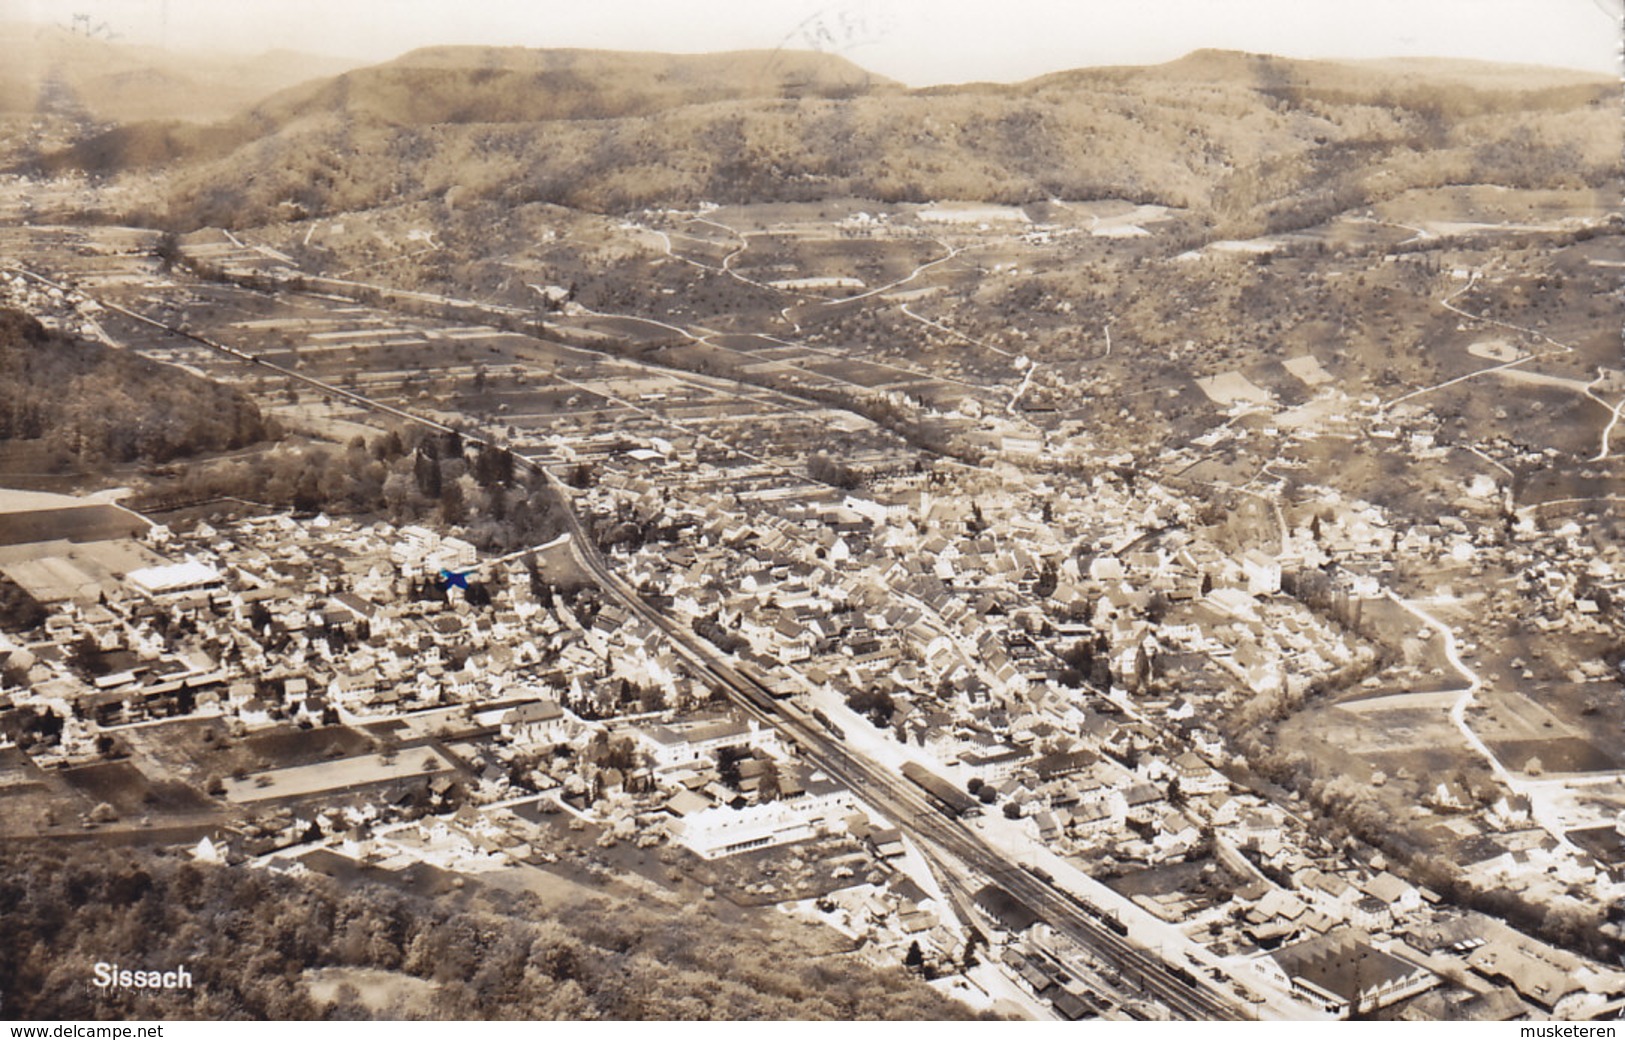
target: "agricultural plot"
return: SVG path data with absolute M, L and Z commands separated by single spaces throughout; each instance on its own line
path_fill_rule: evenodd
M 140 763 L 146 773 L 181 779 L 196 787 L 205 787 L 213 780 L 267 770 L 318 764 L 333 758 L 358 755 L 376 749 L 376 741 L 357 730 L 336 726 L 303 730 L 281 724 L 241 737 L 232 737 L 219 719 L 177 719 L 154 726 L 128 727 L 121 732 L 121 738 L 132 748 L 132 761 Z
M 63 778 L 93 804 L 106 803 L 122 816 L 156 813 L 191 813 L 212 811 L 212 803 L 199 792 L 184 783 L 154 780 L 130 762 L 110 762 L 81 767 L 63 772 Z
M 1597 684 L 1557 684 L 1551 687 L 1535 687 L 1526 693 L 1494 689 L 1482 696 L 1482 709 L 1472 714 L 1472 726 L 1509 768 L 1523 771 L 1534 761 L 1537 767 L 1529 772 L 1562 773 L 1587 773 L 1625 768 L 1625 749 L 1612 742 L 1593 740 L 1586 734 L 1600 731 L 1595 724 L 1580 726 L 1582 706 L 1571 701 L 1583 695 L 1588 699 L 1607 698 L 1608 692 Z M 1547 701 L 1557 708 L 1561 715 L 1547 708 Z
M 692 234 L 670 232 L 671 250 L 671 260 L 663 259 L 654 261 L 654 265 L 668 265 L 673 259 L 682 266 L 675 268 L 675 273 L 686 277 L 703 276 L 702 268 L 709 271 L 720 271 L 730 255 L 737 250 L 737 242 L 719 234 L 715 240 L 708 240 Z M 658 243 L 659 248 L 664 249 L 664 241 Z
M 1311 354 L 1304 354 L 1284 360 L 1282 365 L 1290 374 L 1310 387 L 1317 387 L 1333 381 L 1333 376 L 1322 365 L 1318 358 Z
M 1487 743 L 1508 768 L 1533 775 L 1602 772 L 1625 768 L 1625 755 L 1607 751 L 1590 741 L 1578 737 L 1565 736 L 1538 740 L 1494 740 Z
M 1356 715 L 1334 709 L 1314 709 L 1296 715 L 1281 725 L 1277 745 L 1283 754 L 1304 753 L 1313 764 L 1313 776 L 1326 778 L 1347 777 L 1362 785 L 1398 821 L 1411 815 L 1437 779 L 1455 776 L 1460 770 L 1483 767 L 1483 759 L 1470 747 L 1444 711 L 1431 712 L 1403 710 Z M 1386 779 L 1380 786 L 1373 784 L 1379 773 Z M 1394 726 L 1394 738 L 1389 739 L 1389 727 Z
M 1045 203 L 1030 204 L 1023 209 L 1035 221 L 1048 224 L 1068 223 L 1085 228 L 1105 228 L 1149 225 L 1175 218 L 1180 212 L 1167 206 L 1135 203 L 1129 200 L 1108 198 L 1083 200 L 1051 200 Z
M 921 266 L 944 257 L 944 246 L 929 239 L 847 238 L 828 236 L 827 229 L 824 237 L 760 235 L 750 236 L 748 248 L 731 262 L 730 269 L 746 278 L 784 288 L 787 303 L 798 294 L 838 298 L 906 279 Z
M 827 233 L 831 226 L 865 226 L 865 220 L 872 222 L 883 218 L 892 219 L 901 211 L 901 207 L 873 199 L 855 198 L 832 198 L 809 202 L 758 202 L 722 206 L 706 214 L 708 220 L 742 231 L 771 231 L 788 234 L 804 230 Z
M 1419 229 L 1392 222 L 1344 216 L 1306 230 L 1300 234 L 1300 240 L 1317 243 L 1330 250 L 1370 250 L 1388 248 L 1413 240 L 1417 236 Z
M 1515 361 L 1527 356 L 1527 352 L 1510 344 L 1503 338 L 1478 341 L 1468 346 L 1466 351 L 1473 356 L 1499 363 Z
M 93 808 L 83 795 L 65 781 L 60 773 L 44 771 L 32 762 L 24 752 L 15 748 L 0 748 L 0 836 L 11 837 L 31 836 L 52 826 L 74 823 L 78 815 Z
M 260 731 L 244 738 L 243 743 L 252 754 L 262 757 L 279 766 L 291 766 L 309 764 L 345 755 L 353 755 L 372 750 L 375 743 L 358 731 L 347 727 L 333 726 L 307 730 L 281 726 Z
M 1003 223 L 1021 225 L 1028 224 L 1032 222 L 1022 207 L 973 202 L 944 202 L 912 210 L 915 220 L 928 224 L 971 225 Z
M 1621 835 L 1617 827 L 1612 825 L 1597 826 L 1567 831 L 1566 838 L 1604 864 L 1615 867 L 1625 865 L 1625 835 Z
M 1459 741 L 1459 732 L 1454 730 L 1447 713 L 1455 693 L 1426 695 L 1395 695 L 1368 702 L 1342 702 L 1337 707 L 1342 710 L 1329 714 L 1342 725 L 1340 743 L 1350 751 L 1359 753 L 1412 752 L 1434 747 L 1439 743 L 1442 730 L 1450 730 Z M 1343 722 L 1345 712 L 1355 713 L 1360 721 L 1352 723 Z M 1433 698 L 1438 702 L 1431 704 L 1416 700 L 1425 697 Z M 1385 707 L 1372 707 L 1368 705 L 1389 705 Z
M 92 601 L 100 588 L 110 588 L 131 571 L 169 562 L 136 541 L 116 539 L 73 543 L 63 540 L 0 547 L 0 569 L 43 602 L 70 598 L 87 592 Z
M 575 333 L 586 333 L 605 342 L 623 343 L 634 348 L 644 345 L 685 340 L 684 336 L 674 329 L 657 321 L 633 317 L 607 316 L 570 316 L 553 321 L 555 328 Z
M 800 362 L 798 367 L 851 385 L 871 389 L 890 385 L 901 380 L 910 380 L 918 378 L 910 373 L 853 358 L 841 359 L 817 359 Z
M 1482 223 L 1551 222 L 1568 218 L 1598 220 L 1617 210 L 1619 200 L 1612 193 L 1590 189 L 1554 190 L 1509 189 L 1498 185 L 1459 185 L 1433 189 L 1413 189 L 1369 207 L 1376 217 L 1396 221 L 1413 221 L 1448 214 L 1455 220 Z

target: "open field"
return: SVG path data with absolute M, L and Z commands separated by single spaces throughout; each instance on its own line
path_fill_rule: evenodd
M 915 219 L 925 223 L 962 224 L 1001 223 L 1027 224 L 1031 220 L 1020 207 L 990 205 L 967 202 L 946 202 L 913 211 Z
M 213 780 L 284 768 L 300 767 L 373 751 L 379 744 L 366 734 L 346 727 L 332 726 L 304 730 L 280 724 L 242 737 L 232 737 L 221 719 L 178 719 L 151 726 L 130 727 L 121 730 L 121 738 L 132 746 L 132 759 L 149 774 L 177 777 L 201 789 Z
M 1618 199 L 1611 192 L 1586 188 L 1566 190 L 1542 190 L 1512 189 L 1497 185 L 1478 184 L 1432 189 L 1414 189 L 1370 207 L 1382 219 L 1402 221 L 1436 218 L 1439 213 L 1448 213 L 1454 221 L 1493 224 L 1558 221 L 1568 218 L 1600 219 L 1618 210 Z
M 75 823 L 79 814 L 90 811 L 94 806 L 81 792 L 67 782 L 60 773 L 43 771 L 22 752 L 14 748 L 2 748 L 0 752 L 0 834 L 10 838 L 29 837 L 53 827 Z
M 1621 836 L 1616 826 L 1600 826 L 1569 831 L 1567 837 L 1579 847 L 1591 854 L 1602 863 L 1617 867 L 1625 864 L 1625 836 Z
M 1271 401 L 1270 395 L 1236 371 L 1216 376 L 1198 379 L 1197 384 L 1213 402 L 1222 406 L 1228 406 L 1240 403 L 1267 404 Z
M 400 1019 L 415 1019 L 429 1016 L 433 1009 L 438 987 L 432 982 L 409 975 L 380 969 L 331 967 L 305 971 L 305 977 L 311 999 L 320 1003 L 336 1002 L 353 992 L 355 1001 L 376 1015 Z
M 1442 730 L 1457 734 L 1447 717 L 1448 703 L 1456 700 L 1455 694 L 1440 694 L 1388 696 L 1368 702 L 1356 701 L 1339 703 L 1337 711 L 1328 713 L 1326 726 L 1336 730 L 1339 744 L 1351 752 L 1410 752 L 1438 747 Z M 1403 703 L 1377 708 L 1367 708 L 1368 704 L 1386 704 L 1396 701 L 1407 701 L 1416 697 L 1426 697 L 1442 702 L 1428 706 L 1413 706 Z M 1351 724 L 1342 721 L 1345 713 L 1356 713 L 1361 721 Z
M 330 726 L 307 730 L 285 727 L 279 727 L 252 733 L 242 740 L 251 753 L 266 758 L 282 768 L 310 764 L 368 750 L 373 746 L 373 742 L 356 730 L 340 726 Z
M 34 542 L 0 547 L 0 572 L 27 591 L 39 602 L 48 603 L 72 599 L 81 602 L 94 602 L 102 592 L 114 590 L 130 571 L 170 562 L 137 542 L 125 539 L 108 541 L 88 541 L 77 543 L 65 540 Z
M 1444 711 L 1429 712 L 1410 708 L 1354 716 L 1344 712 L 1312 710 L 1295 717 L 1281 726 L 1280 739 L 1282 750 L 1305 749 L 1317 760 L 1324 759 L 1326 775 L 1348 775 L 1368 781 L 1373 772 L 1384 771 L 1393 776 L 1403 767 L 1415 778 L 1447 774 L 1473 760 L 1474 754 Z
M 0 513 L 0 545 L 11 545 L 58 540 L 77 542 L 91 542 L 135 537 L 145 532 L 150 525 L 147 521 L 125 510 L 109 505 L 77 505 L 64 508 L 50 508 Z
M 1625 756 L 1616 751 L 1611 753 L 1591 742 L 1577 737 L 1556 737 L 1542 740 L 1493 740 L 1488 742 L 1493 751 L 1510 768 L 1534 775 L 1545 773 L 1581 773 L 1611 771 L 1625 768 Z M 1538 769 L 1529 768 L 1534 761 L 1539 763 Z
M 229 802 L 238 803 L 304 797 L 331 791 L 348 791 L 374 784 L 452 771 L 455 767 L 433 748 L 416 748 L 394 753 L 389 752 L 335 759 L 317 764 L 271 770 L 225 781 L 225 796 Z

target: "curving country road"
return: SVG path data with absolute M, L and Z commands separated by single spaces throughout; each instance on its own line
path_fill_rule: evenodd
M 1531 361 L 1574 352 L 1574 346 L 1556 340 L 1540 331 L 1465 310 L 1455 305 L 1454 300 L 1474 288 L 1480 277 L 1480 272 L 1474 270 L 1465 285 L 1439 300 L 1442 307 L 1464 318 L 1538 338 L 1549 344 L 1552 349 L 1539 353 L 1531 353 L 1510 361 L 1480 369 L 1433 385 L 1408 392 L 1381 405 L 1383 411 L 1419 396 L 1452 386 L 1476 377 L 1507 372 L 1510 377 L 1517 374 L 1510 371 Z M 1611 457 L 1610 443 L 1613 433 L 1625 412 L 1625 397 L 1612 404 L 1595 392 L 1595 387 L 1605 378 L 1600 373 L 1597 378 L 1582 386 L 1576 380 L 1572 383 L 1585 396 L 1610 412 L 1610 419 L 1601 433 L 1598 453 L 1586 461 L 1594 462 L 1603 461 Z
M 1577 855 L 1582 852 L 1568 840 L 1565 826 L 1545 797 L 1542 786 L 1522 779 L 1507 769 L 1494 752 L 1466 721 L 1466 712 L 1473 704 L 1477 690 L 1483 685 L 1480 676 L 1461 659 L 1456 636 L 1453 630 L 1431 614 L 1400 597 L 1390 589 L 1385 596 L 1439 634 L 1443 640 L 1447 660 L 1468 683 L 1459 693 L 1449 712 L 1452 721 L 1470 747 L 1488 762 L 1497 779 L 1511 792 L 1528 798 L 1531 805 L 1531 817 L 1560 845 Z

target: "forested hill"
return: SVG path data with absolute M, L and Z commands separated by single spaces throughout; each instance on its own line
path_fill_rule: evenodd
M 970 1017 L 967 1009 L 940 996 L 902 969 L 877 971 L 851 957 L 772 930 L 797 927 L 779 914 L 766 923 L 725 924 L 703 912 L 659 913 L 603 898 L 547 913 L 528 897 L 481 889 L 429 898 L 382 885 L 341 886 L 325 878 L 274 876 L 250 870 L 210 866 L 139 850 L 91 859 L 59 848 L 0 851 L 0 986 L 4 1017 L 63 1019 L 290 1019 L 371 1017 L 371 1009 L 341 989 L 335 1000 L 313 999 L 308 970 L 347 967 L 384 971 L 411 987 L 434 986 L 423 1013 L 442 1019 L 937 1019 Z M 192 991 L 103 992 L 89 985 L 93 966 L 98 960 L 137 970 L 187 968 L 195 978 Z
M 160 189 L 132 207 L 127 220 L 180 227 L 249 225 L 424 199 L 486 199 L 504 204 L 541 201 L 609 214 L 653 206 L 863 197 L 885 201 L 974 200 L 1010 203 L 1112 197 L 1188 208 L 1233 236 L 1305 225 L 1413 189 L 1468 182 L 1532 188 L 1600 186 L 1617 177 L 1622 152 L 1617 83 L 1573 73 L 1447 62 L 1386 67 L 1205 50 L 1158 67 L 1079 69 L 1016 84 L 969 84 L 908 91 L 818 56 L 743 54 L 697 57 L 441 48 L 285 91 L 238 120 L 201 129 L 134 123 L 42 159 L 32 169 L 116 177 L 134 170 L 164 170 Z
M 126 351 L 51 332 L 27 314 L 0 308 L 0 440 L 39 440 L 87 465 L 140 461 L 163 462 L 193 454 L 232 449 L 254 443 L 266 434 L 265 424 L 256 405 L 240 392 Z

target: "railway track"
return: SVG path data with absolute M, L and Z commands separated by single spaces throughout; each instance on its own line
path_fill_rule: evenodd
M 1243 1018 L 1230 997 L 1203 978 L 1114 932 L 1102 918 L 1090 913 L 1079 898 L 1020 867 L 953 816 L 947 814 L 907 780 L 845 750 L 811 718 L 775 698 L 766 685 L 720 658 L 720 653 L 700 646 L 698 638 L 646 603 L 613 572 L 593 548 L 573 509 L 565 510 L 574 534 L 570 542 L 578 563 L 629 610 L 664 633 L 685 659 L 751 716 L 787 735 L 810 761 L 881 810 L 923 842 L 945 852 L 1031 907 L 1049 925 L 1110 964 L 1124 983 L 1165 1005 L 1175 1016 L 1192 1020 L 1235 1020 Z

